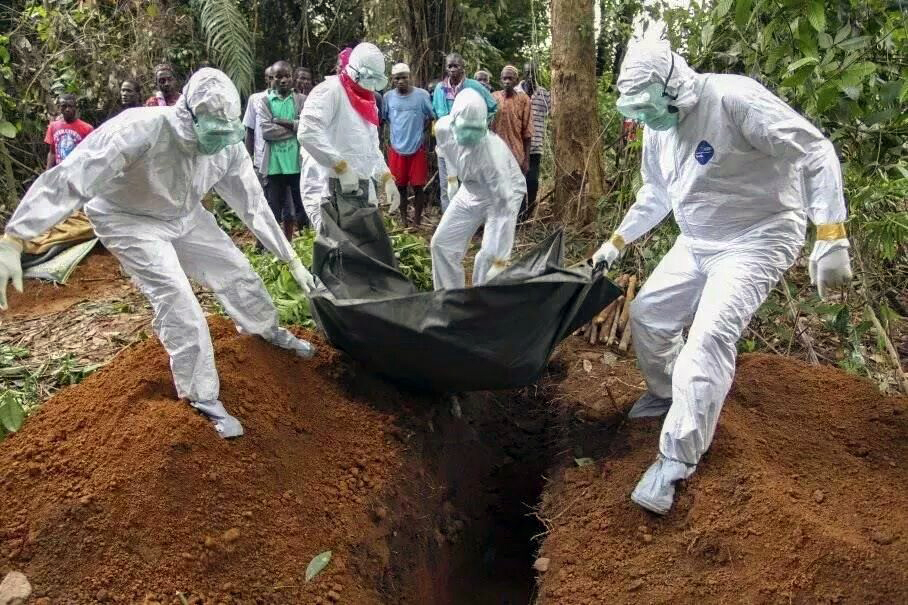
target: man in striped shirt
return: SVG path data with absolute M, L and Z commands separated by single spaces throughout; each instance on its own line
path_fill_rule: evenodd
M 525 221 L 531 216 L 534 210 L 539 186 L 539 173 L 546 127 L 546 121 L 551 111 L 551 95 L 549 91 L 537 84 L 537 68 L 533 62 L 527 62 L 524 66 L 524 78 L 517 88 L 529 96 L 531 102 L 532 136 L 530 146 L 528 168 L 526 175 L 527 185 L 527 196 L 520 212 L 519 221 Z

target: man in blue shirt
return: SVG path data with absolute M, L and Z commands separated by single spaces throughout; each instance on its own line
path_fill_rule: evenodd
M 407 192 L 408 185 L 414 192 L 414 219 L 411 225 L 420 227 L 425 201 L 425 194 L 423 189 L 427 182 L 428 172 L 427 152 L 425 142 L 425 130 L 434 117 L 434 114 L 428 93 L 424 89 L 413 87 L 410 83 L 410 69 L 405 63 L 398 63 L 392 68 L 391 77 L 393 88 L 384 94 L 382 109 L 384 121 L 390 125 L 390 146 L 388 152 L 388 165 L 401 195 L 401 215 L 405 225 L 411 224 L 408 217 L 409 198 Z
M 487 106 L 489 124 L 497 111 L 497 104 L 488 89 L 476 80 L 465 77 L 464 59 L 457 53 L 451 53 L 446 58 L 445 64 L 447 77 L 440 82 L 435 88 L 433 96 L 433 108 L 437 119 L 449 114 L 457 94 L 467 88 L 471 88 L 480 93 Z M 438 174 L 442 213 L 447 207 L 449 202 L 446 185 L 447 181 L 447 173 L 443 159 L 439 156 L 438 161 L 439 169 Z

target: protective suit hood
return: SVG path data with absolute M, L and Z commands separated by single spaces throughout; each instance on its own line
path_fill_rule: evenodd
M 477 91 L 469 88 L 464 88 L 456 97 L 452 106 L 451 115 L 453 121 L 459 121 L 470 126 L 487 124 L 488 111 L 485 100 Z
M 673 52 L 666 41 L 641 41 L 629 46 L 627 53 L 622 63 L 617 83 L 618 90 L 623 95 L 633 95 L 641 92 L 649 85 L 654 84 L 665 85 L 668 78 L 666 93 L 675 98 L 669 103 L 681 110 L 682 116 L 698 101 L 705 78 L 689 67 L 684 58 Z
M 194 142 L 197 138 L 193 128 L 193 116 L 208 116 L 227 121 L 238 121 L 241 117 L 241 104 L 239 94 L 231 79 L 222 71 L 212 68 L 202 68 L 193 74 L 183 88 L 181 99 L 176 103 L 175 108 L 178 118 L 177 131 L 181 138 Z
M 381 91 L 387 86 L 388 80 L 384 74 L 385 68 L 384 56 L 378 47 L 371 43 L 365 42 L 359 44 L 354 48 L 344 69 L 348 76 L 364 88 L 374 91 Z

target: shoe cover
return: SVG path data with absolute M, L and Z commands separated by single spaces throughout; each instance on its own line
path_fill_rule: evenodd
M 190 402 L 191 406 L 199 411 L 211 420 L 220 437 L 225 439 L 239 437 L 244 434 L 244 429 L 239 421 L 228 413 L 222 403 L 218 400 L 212 400 L 201 402 Z
M 628 414 L 628 418 L 657 417 L 666 414 L 671 406 L 672 402 L 672 398 L 660 398 L 646 391 L 637 401 L 632 407 Z
M 315 347 L 307 341 L 297 338 L 287 330 L 283 328 L 277 328 L 270 337 L 264 336 L 267 341 L 278 347 L 293 351 L 299 356 L 305 358 L 312 358 L 315 354 Z
M 667 514 L 672 507 L 676 482 L 691 476 L 696 469 L 696 465 L 690 465 L 674 460 L 666 458 L 660 454 L 655 462 L 647 470 L 631 494 L 631 500 L 638 505 L 654 513 L 661 515 Z

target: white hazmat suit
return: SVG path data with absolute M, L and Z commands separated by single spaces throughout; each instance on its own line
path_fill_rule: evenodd
M 626 99 L 658 84 L 670 106 L 678 118 L 669 128 L 661 118 L 645 129 L 641 171 L 644 185 L 614 235 L 593 258 L 611 264 L 625 244 L 635 241 L 672 213 L 682 233 L 632 302 L 630 318 L 639 363 L 649 390 L 631 411 L 631 417 L 667 415 L 661 433 L 659 459 L 645 474 L 631 496 L 637 504 L 664 515 L 672 505 L 675 482 L 689 476 L 712 441 L 720 412 L 734 375 L 737 341 L 754 313 L 796 258 L 805 240 L 807 218 L 817 225 L 818 241 L 811 258 L 823 294 L 826 287 L 837 285 L 851 277 L 844 226 L 846 216 L 840 167 L 833 145 L 812 125 L 756 81 L 737 75 L 697 74 L 664 43 L 632 46 L 622 65 L 617 88 Z M 685 326 L 690 328 L 686 342 L 681 335 Z
M 344 192 L 356 191 L 361 179 L 374 179 L 383 187 L 391 212 L 396 211 L 400 203 L 400 196 L 379 146 L 378 128 L 356 111 L 349 98 L 341 76 L 329 76 L 312 90 L 300 116 L 298 139 L 304 153 L 322 167 L 322 171 L 312 168 L 309 172 L 313 177 L 320 174 L 338 178 Z M 353 86 L 369 92 L 383 88 L 387 81 L 384 75 L 384 59 L 379 49 L 371 43 L 360 43 L 352 52 L 343 78 L 353 81 Z M 307 209 L 314 203 L 318 184 L 312 182 Z M 369 196 L 370 202 L 377 203 L 377 198 L 370 180 Z
M 513 245 L 518 213 L 526 190 L 526 180 L 513 155 L 503 140 L 495 134 L 486 130 L 487 106 L 480 94 L 471 89 L 465 89 L 456 97 L 450 114 L 438 120 L 435 127 L 436 151 L 445 163 L 450 201 L 431 241 L 434 288 L 439 289 L 463 288 L 465 284 L 463 261 L 470 240 L 480 226 L 484 225 L 482 244 L 474 262 L 472 285 L 481 285 L 502 271 L 507 265 Z M 459 142 L 456 131 L 460 123 L 473 125 L 477 132 L 483 131 L 476 141 Z
M 202 154 L 199 124 L 214 120 L 240 128 L 240 98 L 230 79 L 219 71 L 205 67 L 192 75 L 175 107 L 130 109 L 101 126 L 58 166 L 39 177 L 26 194 L 5 229 L 8 236 L 29 240 L 83 206 L 103 244 L 118 260 L 148 298 L 154 310 L 153 328 L 169 355 L 177 393 L 210 418 L 223 438 L 242 435 L 241 423 L 228 414 L 219 400 L 219 382 L 212 343 L 203 311 L 193 293 L 189 277 L 210 288 L 240 329 L 307 357 L 315 353 L 312 346 L 279 327 L 276 310 L 259 276 L 201 203 L 201 199 L 212 187 L 230 206 L 270 252 L 291 264 L 291 271 L 304 289 L 311 287 L 312 280 L 283 235 L 266 202 L 251 161 L 242 144 L 230 144 L 212 153 Z

